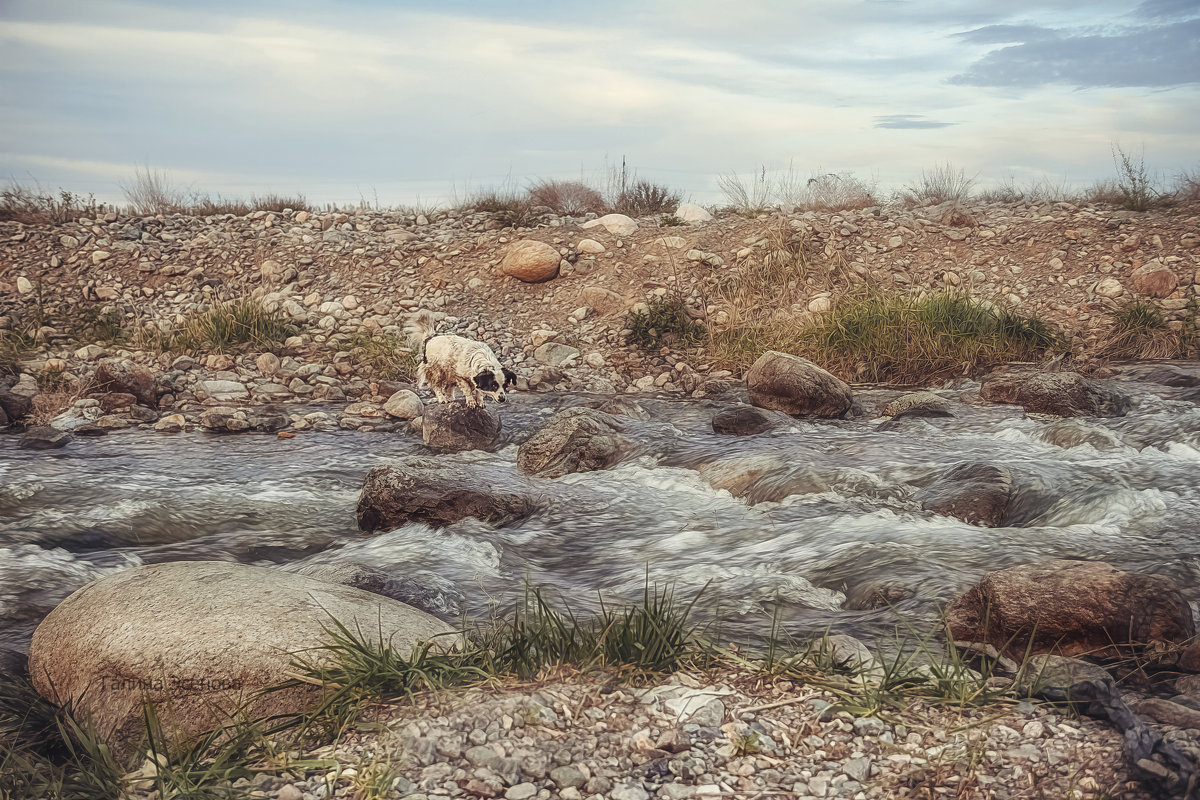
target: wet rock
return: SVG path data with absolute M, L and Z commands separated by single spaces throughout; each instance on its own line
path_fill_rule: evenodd
M 94 389 L 133 395 L 141 405 L 156 407 L 158 396 L 155 376 L 150 369 L 125 358 L 105 358 L 98 362 L 94 378 Z
M 546 243 L 535 241 L 524 241 L 513 244 L 508 250 L 499 267 L 501 273 L 525 282 L 534 283 L 550 280 L 557 276 L 561 257 L 557 249 Z
M 36 426 L 25 431 L 18 439 L 18 447 L 22 449 L 39 450 L 57 449 L 65 446 L 70 440 L 72 436 L 69 431 L 63 431 L 50 426 Z
M 289 419 L 287 415 L 277 409 L 266 407 L 249 411 L 246 416 L 246 420 L 251 430 L 263 432 L 273 432 L 281 430 L 289 426 Z
M 396 600 L 447 621 L 460 618 L 464 610 L 465 598 L 447 582 L 442 586 L 409 577 L 396 577 L 383 570 L 368 564 L 356 561 L 309 564 L 297 570 L 298 574 L 326 582 L 340 584 Z
M 390 530 L 411 522 L 421 522 L 435 526 L 444 526 L 471 517 L 495 524 L 503 524 L 529 516 L 536 508 L 530 484 L 521 476 L 503 469 L 457 464 L 441 459 L 410 457 L 375 467 L 367 474 L 358 502 L 356 514 L 359 528 L 366 531 Z
M 501 418 L 494 406 L 488 405 L 473 409 L 462 403 L 447 403 L 432 403 L 425 407 L 422 419 L 422 435 L 425 445 L 437 452 L 448 453 L 473 450 L 494 451 L 500 441 Z
M 154 430 L 160 432 L 173 433 L 182 431 L 186 425 L 186 419 L 184 415 L 179 413 L 161 417 L 154 425 Z
M 797 416 L 842 417 L 852 406 L 852 394 L 847 384 L 806 359 L 774 351 L 767 351 L 753 364 L 746 377 L 751 404 Z
M 1055 653 L 1066 656 L 1138 649 L 1158 643 L 1180 644 L 1196 634 L 1192 611 L 1172 581 L 1161 576 L 1123 572 L 1106 563 L 1056 560 L 1044 563 L 1023 565 L 990 573 L 953 602 L 946 612 L 947 627 L 955 639 L 990 644 L 1015 656 L 1024 654 L 1027 645 L 1033 653 Z
M 632 441 L 625 435 L 625 424 L 616 416 L 586 407 L 573 407 L 555 414 L 544 426 L 518 448 L 517 466 L 524 473 L 546 478 L 557 478 L 570 473 L 607 469 L 617 464 L 634 449 Z
M 1073 372 L 1052 373 L 999 373 L 988 377 L 981 387 L 979 396 L 988 401 L 1023 406 L 1027 412 L 1051 414 L 1061 416 L 1124 416 L 1132 405 L 1129 396 L 1115 389 L 1109 388 Z
M 959 519 L 970 524 L 991 527 L 999 526 L 1004 519 L 1012 494 L 1012 474 L 1007 468 L 978 462 L 966 462 L 954 466 L 937 477 L 932 484 L 917 491 L 913 497 L 925 510 Z
M 1200 386 L 1200 373 L 1173 365 L 1165 364 L 1145 364 L 1129 366 L 1122 370 L 1121 375 L 1141 381 L 1159 384 L 1165 386 L 1181 388 L 1187 388 Z
M 745 436 L 760 433 L 775 427 L 775 421 L 770 414 L 752 406 L 736 406 L 720 410 L 712 419 L 712 427 L 714 432 L 725 435 Z
M 601 401 L 591 401 L 583 405 L 611 415 L 626 417 L 632 419 L 642 421 L 650 420 L 650 415 L 643 406 L 631 399 L 623 397 L 616 397 Z
M 222 562 L 169 562 L 125 570 L 94 581 L 70 596 L 44 619 L 33 636 L 28 665 L 35 687 L 45 697 L 89 717 L 100 736 L 124 756 L 142 737 L 144 701 L 153 701 L 166 735 L 174 742 L 225 722 L 224 715 L 235 709 L 259 716 L 300 712 L 319 703 L 321 688 L 305 685 L 286 690 L 259 694 L 262 689 L 285 681 L 294 670 L 292 653 L 303 651 L 305 658 L 319 662 L 329 657 L 319 648 L 333 619 L 371 639 L 381 637 L 405 655 L 418 643 L 453 632 L 449 626 L 431 616 L 394 600 L 354 589 L 272 569 Z
M 29 382 L 32 386 L 20 383 L 6 385 L 0 384 L 0 408 L 5 414 L 10 423 L 19 421 L 28 415 L 32 410 L 32 399 L 37 393 L 36 384 L 32 384 L 32 378 Z
M 906 417 L 954 417 L 953 404 L 949 401 L 931 392 L 919 391 L 903 395 L 889 402 L 881 411 L 882 415 L 895 418 Z
M 197 417 L 197 421 L 203 428 L 213 431 L 241 432 L 250 430 L 250 425 L 245 411 L 230 407 L 218 406 L 207 409 Z
M 848 610 L 870 610 L 891 607 L 915 594 L 912 588 L 898 583 L 883 581 L 872 581 L 855 586 L 846 593 L 846 599 L 842 607 Z

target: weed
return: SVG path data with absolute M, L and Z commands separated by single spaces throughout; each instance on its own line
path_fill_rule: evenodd
M 466 206 L 480 212 L 491 213 L 503 227 L 531 227 L 539 216 L 533 212 L 534 204 L 527 194 L 511 189 L 501 190 L 488 190 L 479 193 L 467 201 Z
M 366 367 L 376 379 L 405 381 L 410 382 L 414 380 L 419 363 L 417 352 L 405 337 L 393 335 L 375 336 L 360 332 L 338 346 L 340 351 L 349 353 L 355 366 Z
M 182 324 L 167 333 L 139 332 L 139 342 L 142 346 L 161 351 L 211 353 L 241 352 L 248 350 L 273 350 L 281 347 L 287 338 L 297 333 L 298 329 L 283 313 L 267 311 L 260 303 L 250 299 L 241 299 L 219 305 L 208 310 L 191 314 Z
M 920 183 L 907 186 L 899 194 L 898 199 L 908 208 L 938 205 L 949 201 L 960 202 L 967 202 L 971 197 L 975 182 L 975 176 L 968 177 L 963 170 L 948 162 L 928 169 L 922 169 Z
M 1172 191 L 1172 198 L 1178 202 L 1190 204 L 1200 202 L 1200 170 L 1184 170 L 1174 177 L 1174 187 Z
M 1166 318 L 1160 310 L 1151 303 L 1139 299 L 1128 302 L 1111 312 L 1111 323 L 1098 353 L 1111 358 L 1129 358 L 1138 359 L 1171 358 L 1185 356 L 1187 350 L 1183 337 L 1170 329 Z
M 673 214 L 681 202 L 681 195 L 665 186 L 644 180 L 638 180 L 624 192 L 618 196 L 613 206 L 614 211 L 636 217 L 658 214 Z
M 531 186 L 528 193 L 530 202 L 535 206 L 544 206 L 550 208 L 556 214 L 571 216 L 582 216 L 589 213 L 603 213 L 606 209 L 606 204 L 598 191 L 579 182 L 544 180 Z
M 789 169 L 778 180 L 774 195 L 782 206 L 804 211 L 833 211 L 868 208 L 877 204 L 873 187 L 849 173 L 843 174 L 831 173 L 815 174 L 803 179 L 790 164 Z
M 174 184 L 166 172 L 145 166 L 136 170 L 132 183 L 120 185 L 133 214 L 141 216 L 153 216 L 159 214 L 171 214 L 184 212 L 188 205 L 187 196 L 184 190 Z
M 676 227 L 685 225 L 686 223 L 673 214 L 667 214 L 659 217 L 659 225 L 663 227 Z
M 1023 186 L 1018 186 L 1015 177 L 1010 176 L 998 185 L 979 192 L 977 196 L 980 201 L 991 203 L 1010 203 L 1023 201 L 1033 203 L 1082 202 L 1085 198 L 1065 180 L 1056 181 L 1049 178 L 1032 179 Z
M 94 217 L 104 212 L 105 206 L 97 203 L 93 195 L 83 196 L 60 189 L 57 194 L 44 192 L 39 185 L 33 189 L 13 182 L 0 190 L 0 221 L 15 221 L 30 225 L 41 224 L 59 224 L 76 220 L 81 217 Z
M 645 310 L 635 309 L 628 313 L 625 325 L 631 332 L 630 341 L 645 349 L 657 349 L 667 344 L 686 348 L 704 340 L 707 334 L 705 327 L 690 316 L 686 305 L 679 297 L 653 298 L 646 305 Z
M 33 337 L 20 330 L 0 330 L 0 376 L 9 375 L 17 375 L 21 372 L 20 364 L 36 346 Z
M 1134 157 L 1128 154 L 1118 145 L 1114 144 L 1111 149 L 1117 171 L 1116 186 L 1120 206 L 1129 210 L 1141 212 L 1147 211 L 1157 201 L 1162 197 L 1162 193 L 1155 188 L 1155 181 L 1147 171 L 1144 160 L 1144 154 Z
M 763 164 L 758 172 L 750 177 L 748 182 L 735 173 L 729 173 L 718 177 L 718 186 L 731 206 L 740 213 L 750 217 L 758 216 L 768 209 L 772 190 Z

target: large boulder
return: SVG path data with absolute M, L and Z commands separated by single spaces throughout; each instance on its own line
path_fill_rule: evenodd
M 1011 473 L 1006 467 L 977 462 L 965 462 L 950 468 L 936 478 L 933 483 L 917 491 L 912 498 L 926 510 L 959 519 L 970 524 L 986 527 L 996 527 L 1002 523 L 1012 495 L 1013 482 Z
M 852 396 L 850 388 L 847 384 L 810 361 L 796 356 L 775 351 L 767 351 L 755 361 L 746 376 L 750 403 L 757 406 L 799 416 L 841 417 L 852 407 Z
M 314 707 L 322 697 L 321 687 L 300 683 L 288 689 L 262 694 L 261 690 L 286 682 L 295 671 L 295 657 L 321 662 L 329 655 L 320 649 L 335 621 L 371 640 L 385 639 L 399 653 L 407 654 L 419 643 L 449 636 L 454 630 L 430 615 L 393 600 L 353 588 L 271 569 L 223 562 L 167 562 L 130 569 L 94 581 L 68 597 L 41 622 L 33 636 L 28 664 L 34 686 L 44 697 L 90 719 L 97 731 L 119 754 L 128 754 L 142 737 L 144 701 L 153 702 L 167 737 L 174 741 L 216 727 L 233 715 L 257 717 L 297 713 Z
M 1134 290 L 1140 294 L 1153 298 L 1167 298 L 1174 292 L 1178 284 L 1178 278 L 1172 270 L 1157 260 L 1152 260 L 1135 269 L 1131 275 L 1131 283 Z
M 678 206 L 674 214 L 676 218 L 685 223 L 701 223 L 713 220 L 713 215 L 700 205 L 692 203 L 685 203 Z
M 1125 393 L 1104 386 L 1073 372 L 1040 373 L 1000 373 L 988 377 L 981 387 L 980 396 L 987 401 L 1024 406 L 1025 411 L 1063 416 L 1124 416 L 1131 407 L 1131 400 Z
M 383 409 L 386 414 L 395 418 L 407 420 L 415 419 L 424 415 L 424 405 L 416 393 L 409 389 L 400 389 L 392 394 L 384 404 Z
M 556 248 L 543 242 L 535 241 L 521 241 L 513 244 L 508 250 L 499 267 L 501 273 L 525 282 L 534 283 L 547 281 L 557 276 L 561 257 Z
M 156 408 L 158 396 L 156 378 L 151 370 L 126 358 L 106 358 L 99 361 L 93 379 L 95 389 L 108 392 L 117 392 L 133 395 L 140 404 Z
M 442 453 L 462 452 L 471 450 L 494 451 L 500 440 L 501 418 L 494 406 L 468 407 L 463 403 L 447 403 L 432 403 L 425 408 L 422 420 L 422 435 L 424 443 L 432 450 Z
M 555 414 L 545 425 L 519 447 L 517 457 L 517 466 L 524 473 L 547 478 L 557 478 L 570 473 L 598 470 L 614 466 L 634 450 L 633 442 L 625 435 L 626 425 L 619 417 L 589 407 L 573 407 Z
M 36 384 L 32 376 L 21 375 L 20 380 L 14 383 L 0 384 L 0 409 L 4 412 L 10 423 L 18 422 L 33 411 L 33 398 L 39 393 Z
M 990 644 L 1015 656 L 1023 655 L 1028 647 L 1031 653 L 1055 653 L 1065 656 L 1108 653 L 1164 643 L 1182 643 L 1196 634 L 1191 608 L 1172 581 L 1161 576 L 1123 572 L 1106 563 L 1056 560 L 1044 563 L 1017 566 L 988 574 L 951 604 L 946 613 L 946 624 L 954 639 Z
M 366 475 L 359 499 L 356 514 L 359 528 L 366 531 L 390 530 L 414 521 L 441 527 L 471 517 L 498 524 L 506 523 L 529 516 L 536 508 L 534 495 L 526 478 L 496 466 L 458 464 L 442 459 L 408 457 L 375 467 Z
M 27 429 L 20 437 L 18 441 L 18 447 L 22 449 L 42 450 L 57 449 L 65 446 L 72 437 L 70 431 L 63 431 L 50 426 L 38 426 Z

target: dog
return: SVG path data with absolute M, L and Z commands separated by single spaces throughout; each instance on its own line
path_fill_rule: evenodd
M 436 320 L 432 311 L 422 310 L 411 316 L 404 330 L 412 340 L 419 343 L 420 364 L 417 371 L 417 386 L 431 388 L 439 403 L 452 403 L 455 386 L 461 390 L 467 407 L 483 407 L 485 397 L 500 403 L 505 402 L 506 389 L 516 384 L 517 377 L 515 373 L 502 365 L 486 343 L 451 334 L 436 334 L 435 329 Z

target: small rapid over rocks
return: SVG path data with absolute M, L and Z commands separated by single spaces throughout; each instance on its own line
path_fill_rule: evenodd
M 262 433 L 165 435 L 130 429 L 45 452 L 19 449 L 16 436 L 0 437 L 0 649 L 24 652 L 34 628 L 63 598 L 93 579 L 137 566 L 180 560 L 222 560 L 292 572 L 356 570 L 402 583 L 413 603 L 453 623 L 457 614 L 479 620 L 519 602 L 529 584 L 544 587 L 584 614 L 605 598 L 637 599 L 647 582 L 672 585 L 681 599 L 699 595 L 698 621 L 719 622 L 724 638 L 762 637 L 775 628 L 796 636 L 828 628 L 871 639 L 892 631 L 898 621 L 917 632 L 930 629 L 953 598 L 991 571 L 1054 559 L 1103 561 L 1128 572 L 1158 574 L 1173 581 L 1193 606 L 1200 598 L 1200 408 L 1186 395 L 1200 379 L 1200 366 L 1137 367 L 1095 385 L 1106 396 L 1121 397 L 1124 416 L 1049 416 L 981 399 L 979 383 L 963 381 L 908 401 L 897 389 L 859 389 L 842 420 L 746 412 L 746 390 L 734 390 L 718 400 L 620 400 L 580 395 L 518 393 L 502 408 L 492 451 L 434 452 L 415 428 L 389 433 L 309 432 L 286 439 Z

